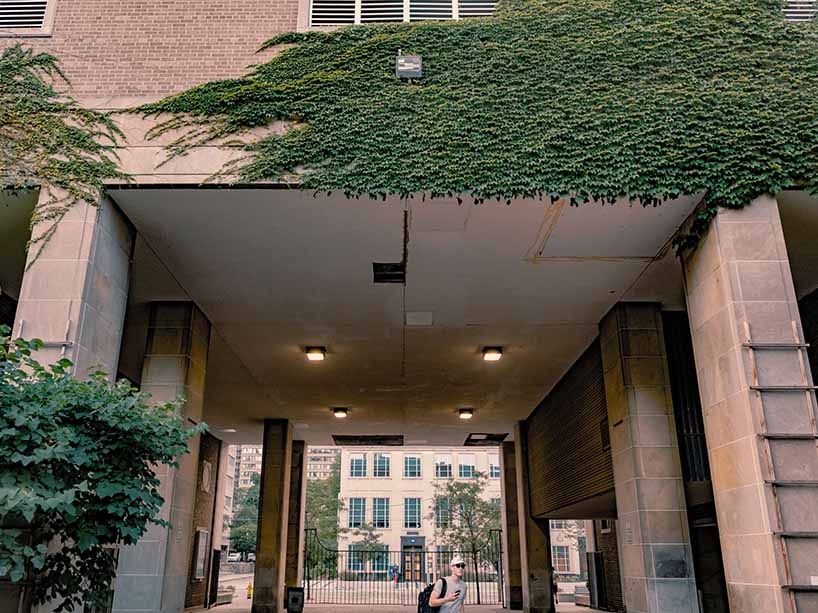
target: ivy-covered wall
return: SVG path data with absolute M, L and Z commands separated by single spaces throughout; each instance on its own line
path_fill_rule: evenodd
M 744 206 L 756 195 L 794 185 L 814 189 L 818 167 L 818 32 L 813 24 L 786 23 L 776 0 L 509 0 L 492 19 L 357 26 L 334 31 L 279 35 L 264 46 L 293 45 L 236 79 L 208 83 L 139 110 L 148 113 L 173 113 L 154 134 L 173 128 L 190 128 L 171 150 L 176 155 L 198 144 L 241 135 L 244 131 L 279 119 L 293 123 L 286 133 L 269 135 L 248 146 L 249 156 L 238 165 L 239 181 L 297 179 L 305 189 L 383 196 L 387 194 L 467 195 L 474 198 L 565 197 L 577 204 L 591 197 L 612 200 L 624 195 L 650 205 L 679 194 L 706 193 L 709 205 Z M 393 74 L 397 52 L 423 56 L 423 79 L 404 83 Z

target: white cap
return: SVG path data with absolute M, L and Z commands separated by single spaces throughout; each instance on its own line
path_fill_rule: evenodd
M 450 566 L 454 566 L 457 564 L 465 564 L 464 560 L 461 556 L 457 555 L 452 558 L 450 562 Z

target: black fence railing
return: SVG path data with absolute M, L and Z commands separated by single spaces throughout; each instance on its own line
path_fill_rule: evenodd
M 471 552 L 441 547 L 432 549 L 406 546 L 400 551 L 378 548 L 360 549 L 353 544 L 346 549 L 337 549 L 321 543 L 314 529 L 307 529 L 305 535 L 304 580 L 305 599 L 307 604 L 337 604 L 416 605 L 418 593 L 427 585 L 451 573 L 449 563 L 453 556 L 458 555 L 467 563 L 463 579 L 467 586 L 466 604 L 504 605 L 503 585 L 504 577 L 501 530 L 491 530 L 484 544 Z

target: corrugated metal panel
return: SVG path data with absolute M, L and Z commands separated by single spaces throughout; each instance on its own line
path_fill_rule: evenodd
M 403 0 L 361 0 L 361 23 L 379 22 L 403 21 L 404 5 Z
M 351 24 L 355 23 L 355 4 L 354 0 L 312 0 L 311 5 L 310 20 L 311 26 L 326 26 Z
M 538 517 L 547 517 L 560 509 L 610 492 L 614 485 L 611 451 L 605 448 L 603 438 L 600 434 L 600 424 L 607 421 L 607 412 L 600 346 L 597 338 L 527 420 L 528 442 L 528 459 L 532 514 Z
M 462 18 L 488 16 L 494 15 L 495 3 L 493 0 L 459 0 L 459 17 Z
M 449 20 L 453 18 L 453 0 L 410 0 L 410 21 L 429 20 Z
M 41 28 L 46 14 L 47 0 L 0 0 L 0 28 Z

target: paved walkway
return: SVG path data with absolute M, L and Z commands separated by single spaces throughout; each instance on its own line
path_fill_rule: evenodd
M 307 605 L 303 613 L 364 613 L 373 611 L 373 605 Z M 226 611 L 233 613 L 251 613 L 248 601 L 243 597 L 236 600 L 230 605 L 222 605 L 210 610 L 215 612 Z M 557 613 L 591 613 L 597 610 L 575 605 L 571 603 L 559 603 L 557 607 Z M 505 613 L 505 610 L 499 607 L 468 605 L 468 613 Z M 414 609 L 408 606 L 379 606 L 377 607 L 378 613 L 412 613 Z

